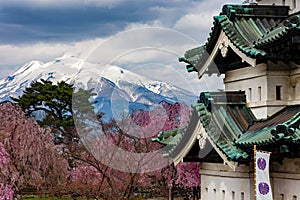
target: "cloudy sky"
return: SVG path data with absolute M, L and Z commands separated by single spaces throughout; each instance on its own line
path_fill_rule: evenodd
M 183 55 L 185 50 L 204 44 L 211 29 L 213 16 L 219 14 L 224 3 L 241 3 L 243 0 L 167 0 L 93 0 L 0 0 L 0 78 L 3 78 L 11 73 L 17 68 L 32 60 L 47 62 L 51 61 L 66 54 L 82 57 L 98 52 L 97 57 L 101 56 L 105 57 L 115 55 L 114 59 L 110 61 L 123 67 L 139 61 L 139 65 L 149 67 L 149 63 L 155 63 L 156 67 L 161 65 L 161 67 L 170 66 L 174 62 L 175 66 L 181 67 L 184 73 L 185 65 L 177 61 L 178 56 Z M 196 79 L 196 73 L 191 76 Z

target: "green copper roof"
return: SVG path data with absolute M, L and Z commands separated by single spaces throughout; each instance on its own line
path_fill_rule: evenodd
M 288 15 L 288 6 L 235 5 L 225 5 L 219 15 L 214 17 L 214 23 L 209 37 L 205 45 L 185 52 L 184 58 L 180 58 L 179 61 L 188 63 L 188 72 L 195 71 L 199 71 L 216 45 L 219 36 L 222 30 L 223 31 L 232 44 L 247 57 L 260 60 L 266 59 L 277 60 L 283 60 L 288 57 L 290 59 L 294 58 L 298 61 L 300 61 L 300 56 L 295 54 L 291 56 L 288 54 L 293 54 L 293 50 L 284 50 L 283 46 L 288 46 L 280 43 L 291 41 L 292 43 L 300 43 L 300 13 Z M 218 57 L 220 63 L 227 58 Z M 227 69 L 219 69 L 222 74 Z M 287 55 L 282 55 L 281 51 L 284 51 Z M 242 61 L 240 58 L 240 65 L 244 66 Z
M 242 149 L 235 145 L 234 141 L 240 137 L 248 126 L 253 123 L 254 119 L 255 119 L 253 115 L 250 111 L 246 106 L 245 101 L 245 94 L 242 92 L 216 92 L 212 93 L 202 93 L 200 96 L 200 103 L 205 106 L 199 106 L 203 109 L 209 111 L 209 115 L 212 117 L 209 123 L 203 123 L 207 134 L 213 142 L 227 157 L 228 161 L 235 161 L 241 159 L 245 159 L 249 157 L 249 154 Z M 202 123 L 204 116 L 200 116 L 200 120 Z
M 188 65 L 187 66 L 187 70 L 188 72 L 197 71 L 195 67 L 197 66 L 197 63 L 199 63 L 201 57 L 205 50 L 205 47 L 203 46 L 202 46 L 186 51 L 184 56 L 183 58 L 179 58 L 179 62 L 185 62 L 190 64 Z
M 258 48 L 262 48 L 266 47 L 271 44 L 284 38 L 284 37 L 288 37 L 290 35 L 300 36 L 300 14 L 295 14 L 293 15 L 292 15 L 286 19 L 274 29 L 270 31 L 267 35 L 265 35 L 259 40 L 255 43 L 255 46 Z
M 250 57 L 257 57 L 258 55 L 265 56 L 266 52 L 262 50 L 255 48 L 255 44 L 254 46 L 253 43 L 262 37 L 263 32 L 269 31 L 269 29 L 262 29 L 258 28 L 259 20 L 253 20 L 252 18 L 246 19 L 244 18 L 240 19 L 236 19 L 232 21 L 225 15 L 215 16 L 215 20 L 220 25 L 225 33 L 229 38 L 230 40 L 237 48 Z
M 300 106 L 289 106 L 267 119 L 263 120 L 257 120 L 251 111 L 246 105 L 244 92 L 223 92 L 201 93 L 199 103 L 193 106 L 193 111 L 191 121 L 200 121 L 206 132 L 198 132 L 199 135 L 207 134 L 211 142 L 213 142 L 218 151 L 222 152 L 226 156 L 228 161 L 241 161 L 251 159 L 252 151 L 254 145 L 267 150 L 276 146 L 281 146 L 285 145 L 285 151 L 288 151 L 290 145 L 294 145 L 298 146 L 300 143 Z M 178 148 L 184 148 L 182 141 L 186 138 L 190 137 L 196 126 L 193 125 L 192 128 L 185 127 L 171 131 L 162 132 L 156 140 L 164 144 L 170 144 L 173 146 L 167 154 L 169 156 L 174 156 L 174 154 Z
M 185 127 L 180 127 L 182 128 L 178 128 L 161 132 L 158 134 L 157 138 L 152 138 L 153 143 L 154 142 L 158 142 L 164 145 L 176 145 L 180 141 L 185 130 Z
M 238 146 L 243 147 L 250 147 L 256 144 L 264 145 L 264 146 L 277 143 L 299 143 L 300 141 L 299 129 L 300 121 L 300 106 L 289 106 L 276 115 L 269 119 L 261 122 L 257 122 L 244 134 L 238 139 L 235 142 Z M 264 124 L 265 126 L 260 125 Z

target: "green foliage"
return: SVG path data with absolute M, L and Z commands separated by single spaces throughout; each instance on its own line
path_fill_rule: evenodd
M 41 125 L 47 124 L 57 128 L 65 127 L 74 125 L 72 118 L 72 106 L 71 102 L 73 90 L 73 86 L 62 81 L 55 85 L 50 81 L 44 80 L 39 81 L 41 82 L 37 81 L 31 83 L 30 87 L 26 88 L 23 95 L 18 98 L 13 98 L 11 99 L 18 103 L 28 116 L 35 117 L 38 111 L 45 111 L 46 116 L 43 120 L 38 120 Z
M 54 133 L 59 134 L 64 138 L 65 142 L 69 142 L 77 136 L 75 129 L 73 117 L 72 101 L 72 97 L 74 97 L 74 102 L 75 107 L 79 107 L 81 112 L 89 110 L 92 111 L 92 103 L 90 103 L 88 99 L 92 95 L 91 90 L 87 90 L 79 89 L 78 92 L 74 93 L 74 86 L 63 81 L 59 82 L 55 85 L 50 81 L 42 79 L 40 81 L 36 81 L 31 83 L 30 87 L 26 88 L 23 95 L 19 98 L 15 98 L 11 97 L 12 100 L 19 104 L 26 115 L 36 119 L 41 126 L 45 125 L 51 127 Z M 41 112 L 43 117 L 36 117 L 41 115 Z
M 78 91 L 73 93 L 73 100 L 72 98 L 73 104 L 73 115 L 77 117 L 84 117 L 84 115 L 89 115 L 87 114 L 94 115 L 93 109 L 94 109 L 92 105 L 93 104 L 97 103 L 97 101 L 90 102 L 89 99 L 92 95 L 96 95 L 91 91 L 94 89 L 87 90 L 79 89 Z

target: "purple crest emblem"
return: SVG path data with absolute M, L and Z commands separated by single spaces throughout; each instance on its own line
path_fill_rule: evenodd
M 259 183 L 258 187 L 260 194 L 265 195 L 269 193 L 270 189 L 269 185 L 267 183 L 263 182 Z
M 257 161 L 257 165 L 260 170 L 264 170 L 266 167 L 266 160 L 263 158 L 259 158 Z

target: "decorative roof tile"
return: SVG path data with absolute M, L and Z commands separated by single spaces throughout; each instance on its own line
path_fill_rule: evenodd
M 179 58 L 179 62 L 185 62 L 189 64 L 188 66 L 187 64 L 187 71 L 189 72 L 196 71 L 196 69 L 195 67 L 200 60 L 201 57 L 205 50 L 205 47 L 203 46 L 202 46 L 186 51 L 184 56 L 183 58 Z
M 152 138 L 153 143 L 154 142 L 158 142 L 164 145 L 175 145 L 181 140 L 183 131 L 186 128 L 184 127 L 180 127 L 182 128 L 178 128 L 162 132 L 159 133 L 157 137 L 158 138 Z
M 270 118 L 266 120 L 257 121 L 237 140 L 235 142 L 238 146 L 243 147 L 250 147 L 255 144 L 259 144 L 262 146 L 273 144 L 277 142 L 292 143 L 298 142 L 299 137 L 300 113 L 300 105 L 298 106 L 289 106 Z
M 214 17 L 214 21 L 211 33 L 205 45 L 186 52 L 183 59 L 181 57 L 179 61 L 188 63 L 188 72 L 197 71 L 199 72 L 201 68 L 207 61 L 208 57 L 204 52 L 209 55 L 210 55 L 217 44 L 217 40 L 222 30 L 231 43 L 241 52 L 248 57 L 259 61 L 263 59 L 279 60 L 283 60 L 287 58 L 296 60 L 296 62 L 300 61 L 299 56 L 294 54 L 292 50 L 290 50 L 283 56 L 280 51 L 284 48 L 279 48 L 281 43 L 294 40 L 299 41 L 293 37 L 300 37 L 300 12 L 289 16 L 288 13 L 289 7 L 285 6 L 237 5 L 225 5 L 219 15 Z M 241 66 L 244 66 L 241 59 Z M 208 71 L 205 73 L 213 73 Z M 275 47 L 273 49 L 269 47 Z
M 296 106 L 288 106 L 268 119 L 262 120 L 257 120 L 251 111 L 246 105 L 244 92 L 239 91 L 237 92 L 223 92 L 201 93 L 199 102 L 193 106 L 193 111 L 191 121 L 200 121 L 204 129 L 196 134 L 201 135 L 207 135 L 210 141 L 214 143 L 217 151 L 221 152 L 226 156 L 228 161 L 240 162 L 251 159 L 251 152 L 254 145 L 267 148 L 276 144 L 285 144 L 285 151 L 289 151 L 288 145 L 300 145 L 300 105 Z M 168 156 L 175 157 L 177 152 L 185 146 L 188 140 L 183 138 L 190 138 L 196 127 L 194 123 L 194 125 L 171 131 L 162 132 L 157 140 L 164 144 L 171 144 L 172 146 L 167 154 Z M 181 137 L 176 137 L 177 133 Z

